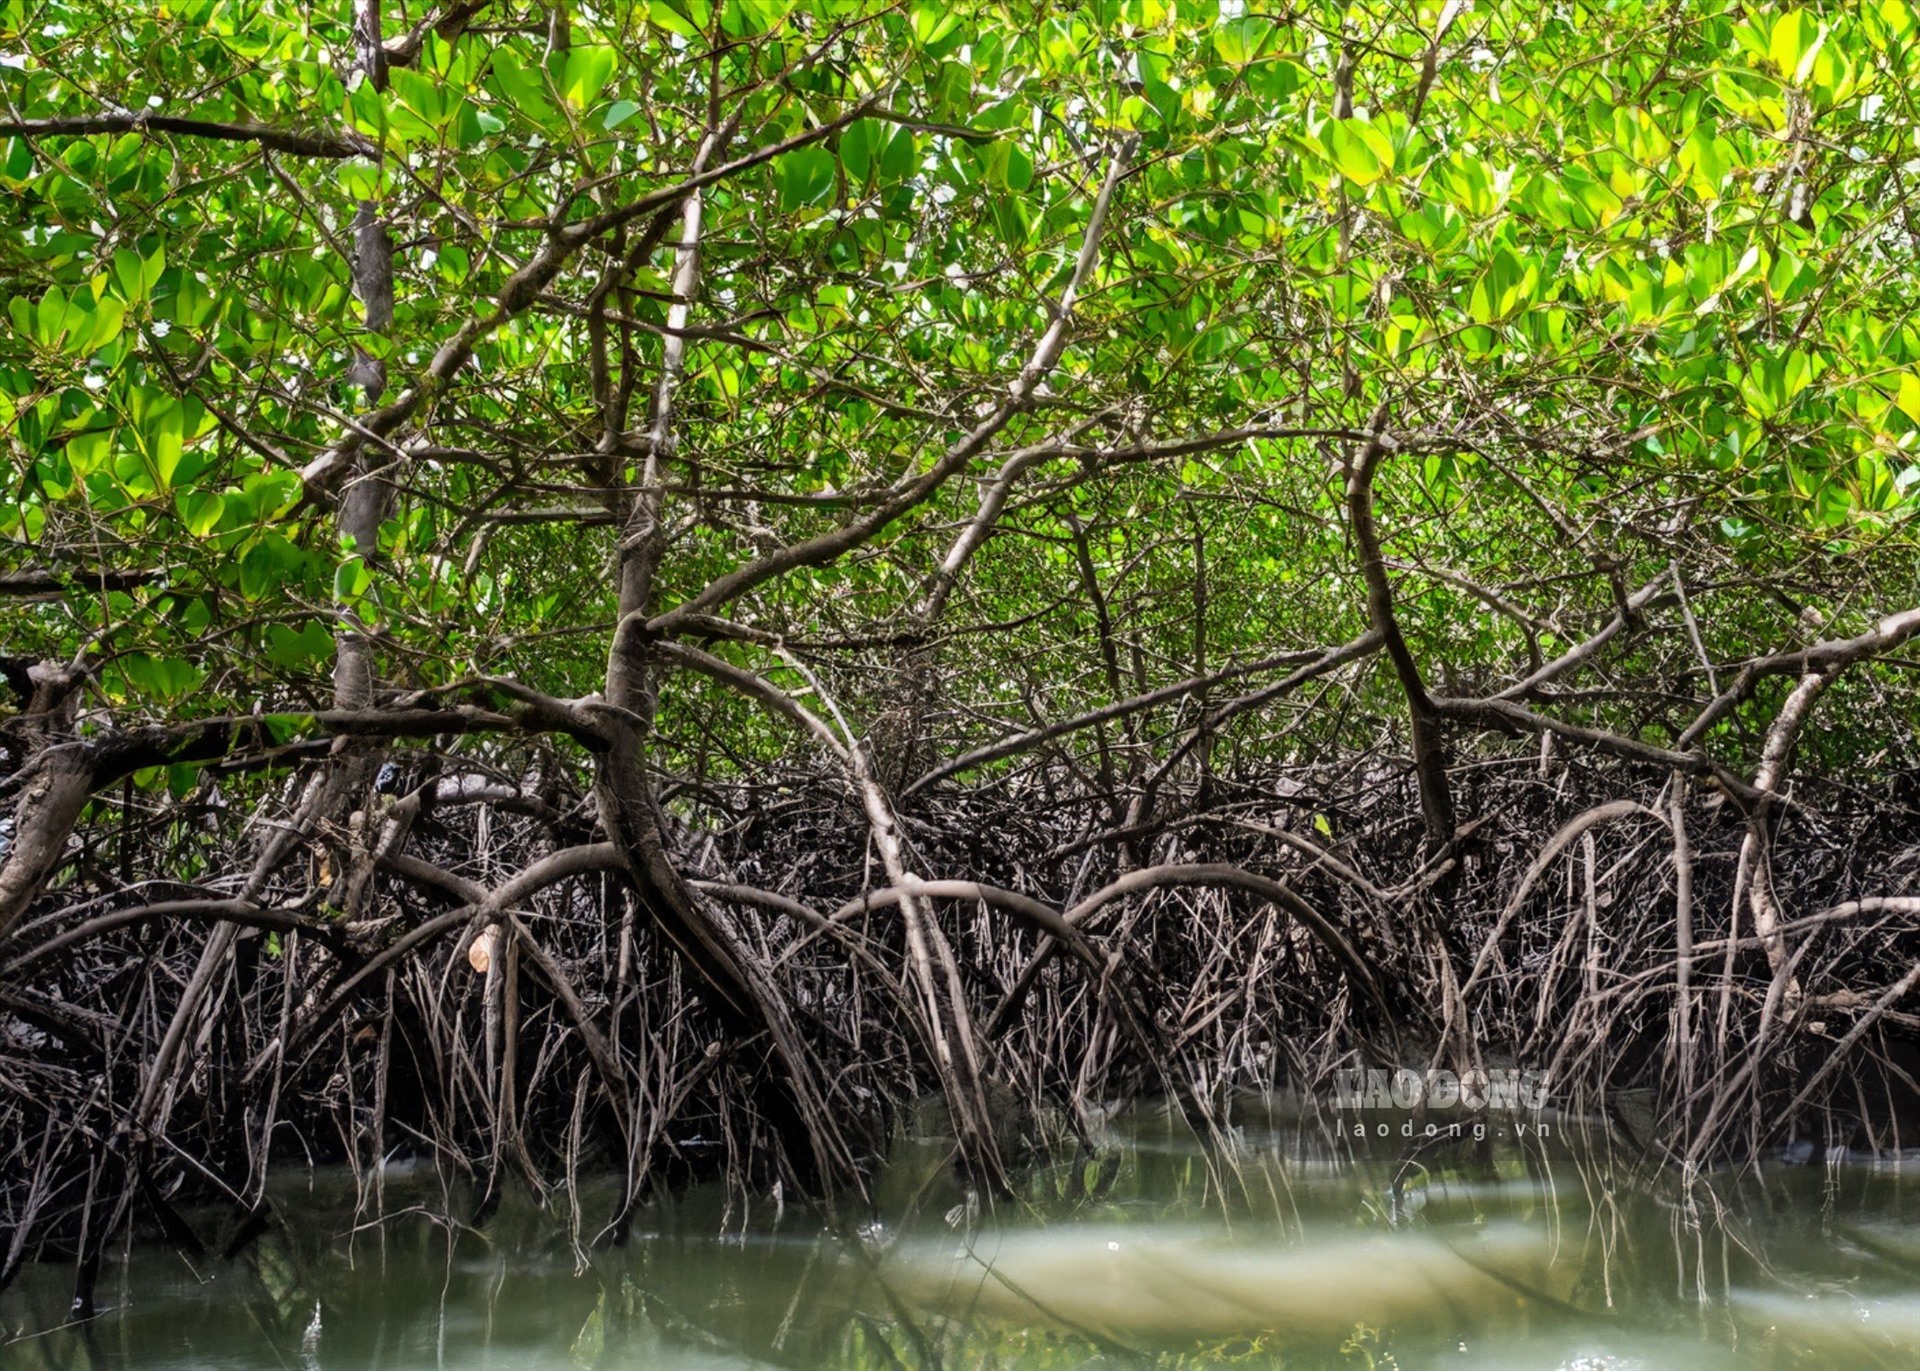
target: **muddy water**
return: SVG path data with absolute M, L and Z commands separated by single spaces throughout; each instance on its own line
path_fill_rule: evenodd
M 814 1211 L 716 1188 L 692 1191 L 644 1209 L 625 1248 L 608 1249 L 570 1231 L 563 1195 L 547 1210 L 515 1202 L 476 1232 L 430 1218 L 467 1201 L 420 1167 L 389 1169 L 378 1224 L 344 1175 L 319 1175 L 276 1193 L 277 1226 L 236 1260 L 191 1260 L 138 1242 L 116 1254 L 101 1283 L 102 1315 L 82 1327 L 65 1322 L 69 1272 L 31 1267 L 0 1299 L 0 1368 L 475 1370 L 480 1368 L 999 1367 L 1655 1368 L 1920 1367 L 1920 1163 L 1794 1153 L 1755 1170 L 1706 1177 L 1690 1197 L 1672 1173 L 1640 1165 L 1607 1134 L 1564 1121 L 1542 1138 L 1493 1127 L 1484 1139 L 1354 1139 L 1313 1125 L 1255 1117 L 1204 1147 L 1160 1117 L 1131 1118 L 1025 1172 L 1019 1197 L 989 1207 L 951 1180 L 937 1139 L 906 1143 L 878 1185 L 874 1210 L 831 1227 Z M 604 1214 L 611 1190 L 582 1188 L 583 1213 Z

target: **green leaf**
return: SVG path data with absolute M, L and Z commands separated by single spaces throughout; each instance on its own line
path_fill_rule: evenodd
M 1803 10 L 1793 10 L 1779 16 L 1773 24 L 1769 39 L 1769 55 L 1776 68 L 1790 81 L 1801 82 L 1805 80 L 1812 62 L 1826 38 L 1826 29 L 1814 16 Z
M 292 670 L 306 668 L 331 656 L 334 649 L 333 639 L 322 623 L 308 619 L 297 631 L 283 624 L 269 625 L 266 634 L 264 648 L 267 659 L 276 666 Z
M 858 120 L 844 130 L 840 137 L 839 156 L 850 180 L 863 188 L 871 171 L 875 150 L 885 130 L 874 120 Z
M 1325 137 L 1329 155 L 1343 176 L 1359 185 L 1369 185 L 1378 180 L 1392 166 L 1393 152 L 1390 140 L 1367 120 L 1352 118 L 1329 120 Z
M 1005 178 L 1008 188 L 1015 191 L 1024 191 L 1030 187 L 1035 171 L 1034 159 L 1018 143 L 1008 143 Z
M 1215 32 L 1212 40 L 1214 48 L 1221 61 L 1233 66 L 1242 66 L 1254 60 L 1260 55 L 1276 30 L 1271 21 L 1250 17 L 1242 17 L 1224 22 Z
M 33 171 L 33 158 L 32 147 L 26 140 L 15 137 L 8 140 L 4 164 L 0 164 L 0 175 L 17 184 L 24 183 Z
M 228 500 L 231 505 L 237 499 L 244 499 L 248 509 L 240 516 L 249 521 L 269 520 L 287 511 L 298 501 L 304 486 L 298 474 L 292 471 L 281 469 L 249 475 L 242 481 L 239 495 Z
M 160 489 L 164 490 L 170 488 L 174 474 L 178 470 L 183 453 L 185 417 L 182 407 L 176 404 L 171 406 L 156 417 L 147 433 L 147 452 Z
M 95 309 L 89 295 L 83 289 L 77 291 L 68 305 L 61 339 L 63 350 L 72 353 L 83 353 L 88 350 L 88 345 L 95 329 Z
M 252 599 L 277 591 L 284 594 L 288 583 L 300 583 L 305 555 L 280 534 L 270 532 L 253 544 L 241 558 L 238 578 L 242 593 Z
M 190 534 L 203 539 L 215 530 L 225 510 L 226 502 L 220 492 L 182 489 L 175 493 L 175 507 Z
M 49 286 L 38 303 L 35 320 L 35 338 L 42 344 L 51 347 L 59 343 L 64 335 L 69 309 L 69 302 L 58 286 Z
M 1920 376 L 1912 372 L 1905 372 L 1899 377 L 1894 402 L 1903 413 L 1916 424 L 1920 426 Z
M 379 166 L 371 161 L 349 160 L 342 164 L 339 175 L 342 192 L 350 199 L 362 202 L 376 201 L 380 197 L 382 176 Z
M 412 68 L 395 66 L 390 69 L 389 76 L 392 92 L 427 124 L 435 126 L 443 125 L 449 117 L 448 101 L 439 83 L 428 75 Z
M 1170 128 L 1178 122 L 1182 107 L 1180 94 L 1168 81 L 1167 76 L 1171 63 L 1165 55 L 1141 50 L 1136 56 L 1136 63 L 1143 86 L 1152 105 L 1163 123 Z
M 884 182 L 896 182 L 907 179 L 919 168 L 919 149 L 915 134 L 904 126 L 896 129 L 880 158 L 880 176 Z
M 255 716 L 259 725 L 275 745 L 282 746 L 302 736 L 314 727 L 315 721 L 313 714 L 293 713 L 269 713 Z
M 781 211 L 788 213 L 816 204 L 825 199 L 834 188 L 839 163 L 832 153 L 823 147 L 813 144 L 787 154 L 775 164 Z
M 150 287 L 144 273 L 142 260 L 137 253 L 127 248 L 120 248 L 115 251 L 113 259 L 114 276 L 125 299 L 132 304 L 145 299 Z
M 198 780 L 202 767 L 201 763 L 181 763 L 168 766 L 166 770 L 167 787 L 171 797 L 176 800 L 184 798 L 191 792 Z
M 364 597 L 371 586 L 371 576 L 362 557 L 355 555 L 345 558 L 337 567 L 334 580 L 333 597 L 338 604 L 352 605 Z
M 1695 128 L 1682 148 L 1678 159 L 1680 167 L 1689 175 L 1691 188 L 1702 201 L 1718 199 L 1727 175 L 1734 164 L 1733 147 L 1726 139 L 1717 137 L 1713 123 L 1708 121 Z
M 923 3 L 914 6 L 909 14 L 914 42 L 932 51 L 935 57 L 944 55 L 943 42 L 954 35 L 960 24 L 961 15 L 950 5 Z
M 689 39 L 702 39 L 704 35 L 698 25 L 692 20 L 684 5 L 675 0 L 654 0 L 647 13 L 654 24 L 672 34 Z
M 1829 479 L 1822 482 L 1815 491 L 1813 516 L 1815 525 L 1830 528 L 1837 528 L 1850 522 L 1853 514 L 1853 501 L 1851 493 L 1842 481 Z
M 76 434 L 67 441 L 65 452 L 70 467 L 76 478 L 83 478 L 104 467 L 111 456 L 112 444 L 112 431 L 102 429 Z
M 111 296 L 103 296 L 94 305 L 92 323 L 84 338 L 78 341 L 75 351 L 96 351 L 110 345 L 119 335 L 123 324 L 125 305 L 119 300 Z
M 563 95 L 574 108 L 585 109 L 596 100 L 611 78 L 617 66 L 618 54 L 614 48 L 598 45 L 573 47 L 567 51 L 560 83 Z
M 555 116 L 541 68 L 526 66 L 512 49 L 504 47 L 496 51 L 491 66 L 492 82 L 495 92 L 514 110 L 537 125 L 544 125 L 553 121 Z
M 183 698 L 196 689 L 203 679 L 203 673 L 182 658 L 135 652 L 122 659 L 119 664 L 122 677 L 133 691 L 161 703 L 170 703 Z
M 602 128 L 609 131 L 616 129 L 639 113 L 641 107 L 637 102 L 623 99 L 610 105 L 602 121 Z

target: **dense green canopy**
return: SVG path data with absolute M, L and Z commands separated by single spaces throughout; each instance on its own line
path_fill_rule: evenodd
M 379 627 L 383 680 L 423 688 L 484 671 L 571 696 L 596 687 L 615 604 L 617 529 L 641 480 L 662 369 L 679 365 L 659 479 L 665 547 L 648 612 L 709 611 L 782 635 L 909 622 L 995 471 L 1023 466 L 988 552 L 959 572 L 950 622 L 1021 620 L 1054 688 L 1099 695 L 1072 520 L 1111 596 L 1170 595 L 1210 534 L 1212 654 L 1350 638 L 1364 620 L 1340 511 L 1338 450 L 1375 423 L 1421 439 L 1380 473 L 1388 552 L 1425 569 L 1402 592 L 1436 658 L 1479 676 L 1576 642 L 1611 595 L 1596 565 L 1635 589 L 1676 550 L 1706 559 L 1708 582 L 1819 565 L 1804 602 L 1835 616 L 1880 612 L 1846 569 L 1901 528 L 1920 393 L 1910 309 L 1913 12 L 1903 4 L 1747 14 L 1737 7 L 1300 7 L 1283 14 L 1147 3 L 1047 8 L 748 4 L 472 5 L 386 15 L 387 89 L 359 74 L 347 6 L 209 4 L 6 6 L 6 319 L 0 355 L 10 494 L 0 533 L 20 583 L 77 591 L 8 617 L 11 652 L 88 661 L 94 705 L 119 719 L 275 707 L 318 694 L 342 611 Z M 393 244 L 391 326 L 369 333 L 351 279 L 359 205 L 377 214 Z M 328 512 L 357 462 L 398 489 L 375 548 L 341 545 Z M 1150 683 L 1192 655 L 1186 613 L 1163 607 L 1136 630 Z M 1120 159 L 1123 179 L 1079 298 L 1061 309 L 1099 184 Z M 701 188 L 697 288 L 674 321 L 677 208 Z M 1065 346 L 1027 397 L 1012 387 L 1056 316 Z M 835 559 L 782 559 L 775 551 L 865 521 Z M 347 381 L 358 348 L 385 367 L 377 401 Z M 894 496 L 938 471 L 947 479 L 910 508 Z M 745 564 L 762 568 L 720 594 L 706 587 Z

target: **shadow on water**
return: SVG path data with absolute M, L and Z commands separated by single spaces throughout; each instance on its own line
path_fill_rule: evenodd
M 325 1174 L 276 1195 L 274 1229 L 235 1260 L 188 1262 L 159 1245 L 122 1249 L 101 1281 L 103 1314 L 83 1326 L 66 1321 L 67 1273 L 29 1270 L 0 1300 L 0 1366 L 139 1371 L 283 1367 L 309 1371 L 601 1367 L 1084 1367 L 1492 1368 L 1913 1367 L 1920 1354 L 1920 1214 L 1908 1168 L 1884 1159 L 1799 1155 L 1683 1186 L 1676 1172 L 1636 1161 L 1605 1128 L 1569 1119 L 1522 1136 L 1511 1123 L 1457 1136 L 1347 1136 L 1282 1112 L 1244 1109 L 1236 1126 L 1203 1147 L 1162 1114 L 1114 1118 L 1087 1143 L 1033 1161 L 1016 1200 L 988 1207 L 953 1180 L 940 1138 L 908 1138 L 879 1182 L 877 1215 L 842 1233 L 811 1211 L 714 1187 L 655 1202 L 622 1249 L 581 1250 L 562 1213 L 510 1201 L 482 1230 L 448 1225 L 436 1215 L 464 1212 L 430 1172 L 395 1170 L 385 1178 L 386 1221 L 356 1224 L 352 1178 Z M 582 1195 L 588 1213 L 612 1196 Z

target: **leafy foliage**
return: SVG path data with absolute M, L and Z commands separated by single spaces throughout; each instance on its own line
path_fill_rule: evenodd
M 553 233 L 597 222 L 682 175 L 716 116 L 730 121 L 729 157 L 774 147 L 872 100 L 870 114 L 714 184 L 683 395 L 674 545 L 657 601 L 688 599 L 758 542 L 815 534 L 916 469 L 1015 374 L 1072 260 L 1101 160 L 1123 132 L 1139 135 L 1137 161 L 1051 392 L 1017 420 L 1013 443 L 1113 431 L 1167 439 L 1247 425 L 1360 430 L 1382 399 L 1396 427 L 1457 433 L 1461 442 L 1383 477 L 1390 536 L 1410 559 L 1501 582 L 1503 565 L 1544 559 L 1543 588 L 1569 549 L 1516 495 L 1531 488 L 1610 555 L 1643 569 L 1680 544 L 1715 568 L 1847 563 L 1899 534 L 1912 499 L 1920 350 L 1907 299 L 1913 12 L 1904 4 L 1749 12 L 1739 7 L 1308 7 L 1280 15 L 1143 1 L 1058 8 L 662 3 L 580 11 L 562 47 L 503 12 L 448 42 L 429 23 L 383 93 L 350 72 L 350 14 L 290 6 L 11 4 L 3 7 L 7 290 L 0 378 L 13 495 L 0 524 L 17 565 L 153 570 L 145 585 L 14 614 L 8 638 L 38 654 L 93 653 L 112 708 L 233 710 L 325 674 L 332 616 L 348 605 L 379 627 L 397 683 L 435 686 L 476 668 L 579 691 L 612 594 L 604 493 L 638 468 L 599 463 L 609 385 L 644 397 L 659 360 L 672 272 L 664 247 L 605 290 L 633 227 L 596 235 L 524 309 L 494 304 Z M 1346 631 L 1355 612 L 1325 440 L 1257 436 L 1127 471 L 1066 455 L 1047 465 L 972 587 L 983 618 L 1016 619 L 1072 574 L 1062 517 L 1092 525 L 1094 565 L 1143 596 L 1192 570 L 1165 516 L 1141 530 L 1131 520 L 1181 501 L 1211 534 L 1214 652 Z M 356 423 L 350 349 L 383 351 L 397 386 L 418 386 L 434 352 L 480 320 L 484 335 L 390 453 L 402 491 L 377 553 L 341 547 L 299 473 Z M 906 613 L 965 494 L 956 489 L 849 561 L 799 572 L 755 594 L 750 618 L 789 634 L 844 606 L 881 622 Z M 1443 581 L 1408 588 L 1416 628 L 1450 661 L 1495 664 L 1526 632 Z M 359 327 L 345 238 L 357 201 L 374 203 L 399 242 L 395 322 L 384 339 Z M 319 158 L 137 125 L 143 115 L 364 138 L 367 156 Z M 1042 618 L 1037 651 L 1072 657 L 1087 622 L 1071 609 Z M 136 126 L 92 135 L 28 133 L 32 123 L 126 112 Z M 1834 583 L 1816 597 L 1827 615 L 1874 609 Z M 1561 591 L 1520 591 L 1542 620 L 1568 610 Z M 1176 655 L 1167 634 L 1141 630 L 1146 660 Z

